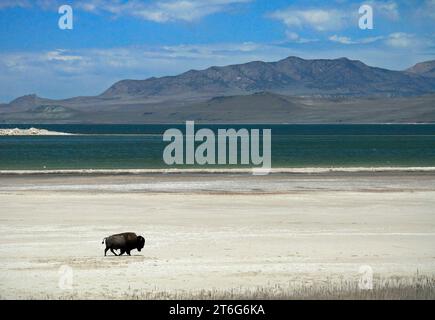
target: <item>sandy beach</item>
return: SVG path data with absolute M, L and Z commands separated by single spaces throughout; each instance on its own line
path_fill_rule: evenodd
M 277 287 L 294 288 L 324 286 L 345 281 L 356 285 L 361 276 L 358 272 L 361 266 L 370 266 L 374 274 L 374 286 L 381 279 L 413 278 L 417 274 L 435 277 L 435 175 L 431 173 L 393 173 L 375 173 L 275 174 L 261 177 L 249 175 L 208 174 L 163 175 L 159 174 L 119 175 L 2 175 L 0 187 L 0 229 L 0 297 L 26 299 L 66 298 L 81 299 L 148 297 L 164 298 L 167 293 L 187 298 L 194 292 L 217 290 L 223 292 L 252 290 Z M 103 256 L 104 246 L 100 243 L 105 236 L 129 230 L 145 236 L 146 244 L 142 252 L 133 251 L 133 256 Z M 71 282 L 65 287 L 65 273 Z

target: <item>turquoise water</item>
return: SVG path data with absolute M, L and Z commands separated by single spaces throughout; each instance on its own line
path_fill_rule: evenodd
M 435 125 L 252 125 L 248 126 L 222 125 L 207 126 L 213 129 L 222 128 L 272 128 L 272 167 L 348 167 L 361 166 L 368 167 L 401 166 L 435 166 Z M 60 132 L 79 133 L 84 135 L 60 136 L 0 136 L 0 170 L 47 169 L 140 169 L 169 168 L 162 160 L 163 150 L 168 143 L 162 141 L 162 134 L 168 127 L 178 127 L 184 132 L 184 126 L 166 125 L 0 125 L 0 128 L 28 128 L 32 126 Z M 196 165 L 184 165 L 177 168 L 194 168 Z M 203 126 L 195 126 L 197 130 Z M 214 168 L 219 166 L 208 166 Z

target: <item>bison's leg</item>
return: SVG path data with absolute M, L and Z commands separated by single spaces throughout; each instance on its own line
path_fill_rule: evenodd
M 120 255 L 119 253 L 120 256 L 124 254 L 125 252 L 125 250 L 124 249 L 120 249 Z
M 113 248 L 110 248 L 110 251 L 116 256 L 118 255 L 114 252 Z
M 104 252 L 104 256 L 106 256 L 106 254 L 109 249 L 107 246 Z
M 126 251 L 129 256 L 131 255 L 130 252 L 130 250 L 128 250 Z

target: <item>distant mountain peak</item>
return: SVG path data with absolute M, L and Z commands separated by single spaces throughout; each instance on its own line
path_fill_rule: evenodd
M 406 72 L 423 76 L 428 77 L 435 77 L 435 60 L 430 60 L 432 61 L 427 61 L 418 63 L 412 67 L 405 70 Z
M 38 98 L 39 100 L 39 97 L 35 94 L 29 94 L 17 98 L 11 101 L 9 104 L 14 105 L 33 105 Z
M 285 61 L 305 61 L 307 60 L 300 57 L 294 56 L 289 56 L 285 58 L 278 61 L 276 62 Z
M 379 68 L 371 67 L 358 60 L 354 60 L 344 57 L 333 59 L 315 59 L 309 60 L 294 56 L 290 56 L 284 59 L 274 62 L 252 61 L 247 63 L 224 66 L 212 66 L 203 70 L 191 70 L 176 76 L 171 76 L 141 80 L 124 80 L 117 83 L 100 95 L 104 97 L 121 99 L 127 96 L 132 96 L 157 99 L 208 98 L 215 96 L 250 94 L 260 91 L 266 91 L 293 95 L 368 96 L 404 96 L 435 92 L 435 80 L 429 82 L 411 75 L 409 71 L 405 72 L 400 72 Z

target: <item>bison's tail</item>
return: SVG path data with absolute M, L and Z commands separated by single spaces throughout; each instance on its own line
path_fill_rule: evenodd
M 102 243 L 103 245 L 104 243 L 106 239 L 107 238 L 103 238 Z

